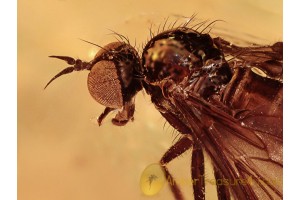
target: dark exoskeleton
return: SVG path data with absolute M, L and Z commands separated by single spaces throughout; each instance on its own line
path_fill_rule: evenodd
M 138 53 L 130 44 L 122 42 L 112 43 L 102 48 L 91 62 L 75 61 L 72 57 L 58 56 L 53 56 L 67 61 L 71 66 L 54 77 L 51 81 L 63 74 L 69 73 L 74 70 L 90 70 L 88 77 L 88 89 L 95 100 L 106 107 L 105 111 L 98 117 L 99 126 L 108 113 L 113 110 L 121 109 L 112 121 L 116 125 L 125 125 L 128 121 L 133 119 L 134 109 L 134 97 L 143 87 L 149 95 L 156 108 L 169 123 L 182 134 L 181 138 L 167 151 L 160 161 L 168 180 L 172 177 L 165 165 L 192 147 L 192 153 L 191 174 L 193 182 L 194 200 L 205 199 L 204 152 L 205 150 L 213 162 L 215 179 L 223 184 L 217 184 L 218 199 L 228 200 L 232 197 L 236 199 L 282 199 L 282 171 L 283 167 L 282 150 L 282 41 L 270 46 L 263 46 L 241 47 L 233 45 L 220 38 L 211 38 L 209 34 L 202 33 L 187 27 L 179 27 L 161 33 L 153 37 L 145 46 L 140 59 Z M 175 198 L 179 200 L 184 199 L 177 184 L 174 180 L 170 186 Z

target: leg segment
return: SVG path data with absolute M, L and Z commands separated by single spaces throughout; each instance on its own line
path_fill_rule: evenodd
M 107 115 L 112 111 L 115 110 L 115 109 L 107 107 L 106 107 L 102 114 L 98 117 L 97 121 L 99 126 L 103 123 L 102 122 Z
M 220 185 L 221 184 L 216 184 L 217 188 L 217 192 L 218 198 L 220 200 L 230 200 L 230 196 L 229 187 L 223 184 L 222 186 L 222 184 Z M 214 166 L 214 171 L 215 179 L 217 180 L 224 179 L 224 177 L 220 170 L 215 167 Z M 216 182 L 218 183 L 218 181 Z
M 201 146 L 199 145 L 195 145 L 194 143 L 193 147 L 191 169 L 192 169 L 191 173 L 192 177 L 194 194 L 194 200 L 204 200 L 205 198 L 205 179 L 204 174 L 205 170 L 204 163 L 204 159 L 203 150 Z
M 189 139 L 187 137 L 183 137 L 172 146 L 164 155 L 161 159 L 160 162 L 165 173 L 166 178 L 169 184 L 171 190 L 176 200 L 182 200 L 184 199 L 182 194 L 173 177 L 169 172 L 166 166 L 164 166 L 175 158 L 179 156 L 191 147 L 193 142 Z

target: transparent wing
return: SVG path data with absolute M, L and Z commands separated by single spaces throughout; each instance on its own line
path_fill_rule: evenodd
M 269 76 L 273 78 L 282 80 L 283 70 L 282 66 L 283 54 L 283 42 L 278 42 L 270 46 L 258 46 L 254 45 L 250 47 L 243 47 L 237 46 L 223 39 L 218 37 L 219 38 L 214 38 L 214 42 L 223 52 L 227 60 L 230 62 L 244 63 L 244 67 L 251 66 L 251 67 L 256 66 Z

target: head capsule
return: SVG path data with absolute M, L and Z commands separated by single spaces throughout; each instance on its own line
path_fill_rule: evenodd
M 87 84 L 89 92 L 96 101 L 102 105 L 106 106 L 106 109 L 98 119 L 99 126 L 100 125 L 105 116 L 111 111 L 117 109 L 121 109 L 112 121 L 116 125 L 125 125 L 133 116 L 135 107 L 134 102 L 134 95 L 143 88 L 140 79 L 142 78 L 141 71 L 140 57 L 139 57 L 137 52 L 130 44 L 122 42 L 113 42 L 101 48 L 92 61 L 88 62 L 84 62 L 79 59 L 76 60 L 67 56 L 49 56 L 64 60 L 69 64 L 74 66 L 68 67 L 52 78 L 48 83 L 45 88 L 54 80 L 60 76 L 75 71 L 86 70 L 90 70 L 87 80 Z
M 120 42 L 114 42 L 105 46 L 96 54 L 94 60 L 90 62 L 92 66 L 90 72 L 88 76 L 87 83 L 88 89 L 92 97 L 99 103 L 107 107 L 114 108 L 122 108 L 126 102 L 130 101 L 135 95 L 138 91 L 142 89 L 141 83 L 138 78 L 140 75 L 140 59 L 137 52 L 133 47 L 126 43 Z

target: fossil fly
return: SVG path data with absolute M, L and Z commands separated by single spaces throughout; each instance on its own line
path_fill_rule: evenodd
M 91 61 L 87 62 L 67 56 L 49 56 L 66 61 L 70 65 L 51 79 L 45 88 L 55 79 L 62 75 L 81 70 L 89 70 L 87 82 L 88 89 L 92 97 L 99 103 L 106 107 L 98 119 L 99 126 L 106 115 L 117 108 L 118 112 L 112 120 L 113 125 L 123 126 L 133 119 L 135 108 L 134 96 L 143 89 L 151 96 L 151 101 L 164 118 L 181 134 L 180 139 L 162 156 L 160 163 L 166 177 L 173 178 L 166 165 L 187 150 L 192 149 L 191 175 L 193 180 L 197 180 L 193 186 L 195 200 L 205 200 L 204 160 L 203 151 L 207 152 L 211 159 L 214 167 L 214 175 L 216 180 L 223 180 L 221 184 L 217 184 L 217 195 L 220 200 L 239 199 L 283 199 L 282 182 L 283 156 L 282 104 L 283 98 L 282 87 L 283 61 L 282 63 L 283 43 L 279 42 L 268 46 L 239 47 L 219 37 L 214 38 L 204 31 L 208 26 L 201 31 L 187 23 L 174 28 L 174 24 L 170 29 L 161 31 L 157 34 L 152 36 L 143 49 L 140 56 L 137 51 L 127 40 L 124 36 L 116 33 L 122 40 L 103 46 Z M 184 198 L 177 183 L 169 185 L 175 199 L 180 200 Z

